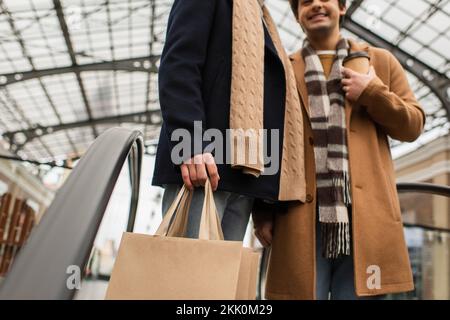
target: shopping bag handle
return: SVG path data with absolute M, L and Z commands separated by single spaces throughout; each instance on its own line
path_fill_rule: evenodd
M 187 194 L 186 190 L 187 190 L 184 184 L 178 193 L 175 199 L 172 203 L 164 216 L 160 225 L 155 233 L 155 235 L 163 236 L 167 235 L 170 223 L 175 212 L 178 209 L 182 199 L 186 199 L 185 198 Z
M 176 237 L 185 237 L 186 229 L 191 201 L 194 193 L 190 192 L 183 184 L 183 186 L 177 197 L 172 204 L 165 216 L 162 225 L 164 222 L 163 236 Z
M 177 196 L 167 211 L 155 235 L 161 236 L 178 237 L 183 237 L 185 234 L 191 201 L 192 201 L 193 191 L 188 190 L 185 185 L 183 185 Z M 207 179 L 204 189 L 205 193 L 201 215 L 201 218 L 198 238 L 205 240 L 223 240 L 224 238 L 214 199 L 211 185 L 209 179 Z M 172 217 L 174 217 L 172 223 Z
M 224 240 L 223 232 L 214 199 L 212 187 L 208 178 L 205 184 L 205 195 L 203 204 L 202 213 L 199 231 L 199 239 L 210 240 Z

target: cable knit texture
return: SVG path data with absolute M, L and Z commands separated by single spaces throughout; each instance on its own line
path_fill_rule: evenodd
M 231 159 L 233 168 L 242 169 L 244 173 L 251 174 L 257 177 L 264 171 L 263 142 L 264 79 L 264 32 L 263 23 L 265 23 L 285 71 L 286 91 L 284 130 L 280 179 L 279 200 L 283 201 L 298 200 L 305 203 L 306 190 L 304 159 L 303 118 L 293 68 L 283 47 L 275 24 L 266 7 L 257 0 L 233 0 L 233 33 L 232 72 L 230 118 L 230 124 L 232 141 L 231 146 L 232 155 Z

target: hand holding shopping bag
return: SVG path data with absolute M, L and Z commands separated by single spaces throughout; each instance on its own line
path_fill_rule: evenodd
M 243 248 L 242 242 L 234 241 L 224 241 L 221 225 L 217 213 L 210 182 L 207 180 L 199 232 L 199 239 L 191 239 L 183 238 L 186 228 L 190 203 L 193 193 L 183 186 L 176 198 L 168 210 L 154 236 L 124 232 L 107 291 L 106 299 L 158 299 L 176 300 L 180 299 L 193 300 L 209 299 L 213 300 L 220 299 L 228 300 L 233 299 L 255 299 L 256 291 L 257 272 L 260 255 L 249 248 Z

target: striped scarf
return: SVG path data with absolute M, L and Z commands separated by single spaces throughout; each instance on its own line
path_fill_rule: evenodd
M 320 59 L 308 41 L 305 40 L 302 52 L 305 63 L 305 80 L 309 98 L 312 128 L 315 139 L 315 156 L 319 218 L 322 240 L 322 255 L 327 258 L 337 258 L 342 255 L 350 255 L 350 232 L 348 208 L 351 203 L 346 129 L 345 114 L 345 104 L 344 95 L 341 84 L 341 70 L 344 60 L 348 54 L 349 45 L 347 39 L 341 39 L 336 46 L 337 53 L 328 80 L 326 79 Z

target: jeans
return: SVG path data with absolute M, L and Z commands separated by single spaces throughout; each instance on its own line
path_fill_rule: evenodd
M 213 194 L 218 213 L 220 219 L 225 240 L 238 241 L 242 241 L 245 235 L 250 215 L 253 205 L 253 198 L 226 191 L 215 191 Z M 190 207 L 186 233 L 186 238 L 197 238 L 198 236 L 202 209 L 204 197 L 204 187 L 199 187 L 195 189 Z M 181 185 L 164 185 L 165 190 L 163 195 L 162 204 L 162 213 L 165 214 L 180 190 Z
M 316 231 L 316 271 L 317 276 L 316 281 L 316 294 L 318 300 L 380 300 L 384 298 L 384 296 L 357 297 L 354 284 L 354 273 L 353 256 L 342 256 L 336 259 L 327 259 L 322 256 L 322 246 L 320 224 L 317 216 Z M 351 207 L 349 213 L 351 227 Z M 353 248 L 351 248 L 351 253 L 353 253 Z

